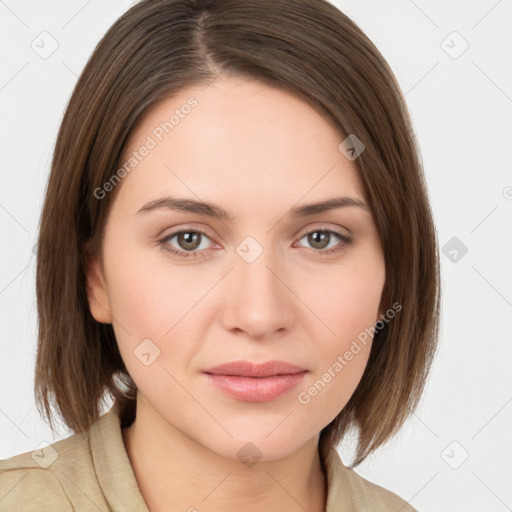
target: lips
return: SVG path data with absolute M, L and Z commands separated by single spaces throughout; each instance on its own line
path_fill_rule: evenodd
M 203 372 L 209 381 L 219 390 L 229 397 L 246 402 L 265 402 L 274 400 L 290 391 L 297 386 L 308 372 L 308 370 L 292 364 L 281 361 L 271 361 L 261 364 L 253 363 L 246 361 L 237 361 L 213 367 Z
M 306 369 L 283 361 L 270 361 L 263 363 L 252 363 L 248 361 L 235 361 L 210 368 L 204 371 L 206 373 L 216 375 L 252 377 L 258 377 L 262 378 L 279 375 L 291 375 L 307 371 Z

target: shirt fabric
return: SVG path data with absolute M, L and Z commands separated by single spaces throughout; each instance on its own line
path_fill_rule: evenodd
M 0 461 L 0 512 L 68 512 L 72 511 L 113 512 L 149 512 L 136 480 L 123 440 L 118 406 L 114 404 L 110 410 L 96 421 L 87 432 L 78 433 L 33 451 L 20 454 Z M 392 492 L 370 482 L 343 464 L 337 451 L 332 449 L 325 461 L 327 481 L 327 499 L 325 512 L 418 512 L 404 500 Z M 202 510 L 198 503 L 197 510 Z

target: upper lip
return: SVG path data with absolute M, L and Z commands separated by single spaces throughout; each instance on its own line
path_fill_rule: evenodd
M 247 361 L 236 361 L 223 364 L 205 370 L 205 373 L 223 375 L 253 377 L 265 377 L 277 375 L 284 375 L 300 373 L 306 371 L 306 369 L 300 367 L 283 361 L 269 361 L 262 363 L 254 363 Z

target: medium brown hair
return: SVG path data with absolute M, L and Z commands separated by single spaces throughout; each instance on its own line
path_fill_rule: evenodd
M 438 248 L 420 157 L 405 101 L 391 69 L 368 37 L 345 15 L 326 0 L 142 0 L 121 16 L 101 39 L 82 72 L 69 101 L 57 137 L 41 219 L 38 244 L 36 284 L 39 326 L 34 388 L 38 407 L 53 429 L 51 405 L 56 407 L 65 424 L 75 432 L 86 431 L 100 415 L 100 406 L 107 392 L 133 419 L 136 389 L 121 358 L 112 326 L 95 321 L 90 312 L 86 289 L 88 254 L 101 255 L 101 240 L 114 192 L 99 200 L 93 192 L 114 176 L 123 149 L 135 125 L 148 108 L 187 87 L 211 82 L 220 75 L 250 78 L 284 90 L 308 103 L 337 129 L 341 141 L 353 133 L 366 147 L 355 161 L 377 227 L 384 252 L 386 276 L 380 310 L 399 304 L 402 311 L 376 331 L 365 371 L 353 395 L 338 416 L 321 431 L 319 446 L 323 455 L 354 427 L 359 435 L 354 467 L 396 433 L 417 405 L 425 384 L 437 344 L 440 294 Z M 128 388 L 119 387 L 118 377 Z

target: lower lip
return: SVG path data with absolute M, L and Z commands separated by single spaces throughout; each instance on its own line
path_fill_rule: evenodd
M 266 402 L 277 398 L 298 385 L 302 381 L 307 371 L 294 374 L 277 375 L 266 377 L 251 377 L 220 375 L 206 374 L 216 387 L 228 395 L 242 401 L 251 402 Z

